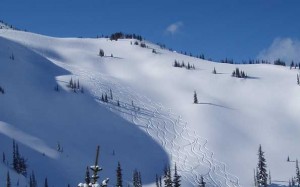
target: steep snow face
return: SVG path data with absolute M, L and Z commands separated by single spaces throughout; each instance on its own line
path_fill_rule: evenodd
M 267 164 L 274 181 L 284 181 L 294 175 L 294 163 L 286 161 L 287 155 L 294 161 L 300 152 L 297 148 L 300 120 L 297 116 L 300 110 L 299 101 L 300 88 L 296 83 L 297 70 L 271 65 L 234 65 L 213 63 L 185 56 L 161 49 L 157 46 L 147 42 L 148 48 L 142 48 L 133 44 L 133 40 L 111 41 L 107 39 L 81 39 L 71 38 L 59 39 L 24 32 L 10 31 L 2 34 L 4 51 L 0 54 L 1 62 L 0 85 L 10 92 L 0 96 L 0 102 L 7 106 L 0 109 L 0 119 L 6 128 L 10 124 L 14 130 L 36 138 L 43 149 L 35 149 L 28 145 L 29 162 L 46 162 L 47 169 L 33 164 L 41 174 L 55 177 L 59 174 L 61 181 L 73 183 L 84 175 L 84 166 L 92 161 L 94 149 L 98 143 L 104 148 L 101 154 L 104 168 L 109 170 L 104 174 L 112 179 L 110 183 L 114 184 L 114 171 L 118 159 L 123 163 L 126 182 L 131 180 L 131 173 L 135 167 L 141 171 L 146 183 L 152 183 L 156 173 L 162 172 L 163 165 L 169 162 L 172 167 L 176 163 L 183 178 L 184 186 L 194 186 L 202 174 L 210 186 L 253 186 L 253 171 L 257 163 L 257 151 L 260 143 L 266 154 Z M 42 150 L 55 149 L 57 142 L 61 143 L 66 151 L 58 157 L 31 156 Z M 71 78 L 79 81 L 84 88 L 86 94 L 74 94 L 66 85 Z M 174 60 L 194 64 L 197 70 L 172 67 Z M 231 77 L 231 73 L 237 67 L 246 72 L 251 78 L 241 79 Z M 8 146 L 4 150 L 10 150 L 11 138 L 15 138 L 4 130 L 0 130 Z M 110 89 L 114 97 L 107 103 L 101 101 L 102 94 L 107 94 L 110 98 Z M 193 104 L 193 91 L 197 92 L 199 104 Z M 19 63 L 25 65 L 15 73 L 15 77 L 11 78 Z M 99 49 L 103 49 L 106 57 L 98 57 Z M 12 52 L 17 60 L 13 61 L 8 59 Z M 57 93 L 53 89 L 57 83 L 61 91 Z M 24 74 L 23 68 L 33 68 Z M 30 51 L 30 55 L 24 54 L 22 50 Z M 215 66 L 217 74 L 211 73 Z M 157 54 L 152 53 L 152 47 L 156 50 Z M 33 56 L 31 61 L 24 57 Z M 21 85 L 18 81 L 25 81 Z
M 105 170 L 101 173 L 101 177 L 109 176 L 114 179 L 117 162 L 121 162 L 124 169 L 124 179 L 130 180 L 132 170 L 137 169 L 145 172 L 144 183 L 152 183 L 156 173 L 161 174 L 164 165 L 169 159 L 162 147 L 137 127 L 116 115 L 97 103 L 86 88 L 84 95 L 79 91 L 75 93 L 65 86 L 71 78 L 81 81 L 80 77 L 72 76 L 70 72 L 56 65 L 35 52 L 21 45 L 0 37 L 0 85 L 5 89 L 5 94 L 1 94 L 0 101 L 1 105 L 0 112 L 0 138 L 1 146 L 0 151 L 5 153 L 8 167 L 12 164 L 12 138 L 18 143 L 21 154 L 28 159 L 28 176 L 34 171 L 40 185 L 47 176 L 49 185 L 58 186 L 65 186 L 69 183 L 72 187 L 84 180 L 85 168 L 94 162 L 95 147 L 101 145 L 100 163 Z M 1 173 L 0 185 L 4 187 L 7 169 L 2 168 L 5 172 Z M 62 153 L 57 150 L 58 144 L 63 149 Z M 58 83 L 59 92 L 53 90 Z M 13 187 L 17 182 L 19 180 L 13 180 Z M 23 178 L 12 174 L 15 178 Z M 84 81 L 79 83 L 84 87 Z M 14 60 L 10 59 L 13 54 Z

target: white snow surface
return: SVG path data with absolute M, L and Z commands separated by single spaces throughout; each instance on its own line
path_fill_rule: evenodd
M 147 41 L 148 49 L 129 44 L 135 40 L 124 39 L 113 42 L 107 39 L 54 38 L 26 32 L 7 30 L 2 33 L 0 29 L 0 86 L 4 88 L 5 94 L 0 95 L 0 151 L 5 152 L 7 159 L 11 164 L 12 138 L 19 144 L 21 154 L 28 158 L 29 174 L 33 169 L 40 185 L 47 176 L 49 186 L 75 186 L 84 180 L 86 166 L 93 164 L 96 146 L 100 145 L 100 166 L 104 169 L 100 173 L 100 182 L 107 177 L 111 178 L 108 186 L 115 186 L 115 171 L 119 160 L 123 169 L 124 184 L 131 183 L 133 169 L 141 170 L 143 183 L 147 186 L 155 186 L 155 174 L 163 175 L 163 168 L 168 163 L 173 169 L 175 162 L 182 177 L 183 186 L 195 186 L 201 174 L 209 186 L 253 186 L 253 171 L 257 163 L 257 151 L 260 143 L 265 153 L 268 167 L 274 181 L 287 181 L 295 172 L 294 162 L 286 162 L 287 155 L 294 161 L 300 154 L 297 144 L 300 140 L 300 120 L 298 116 L 300 109 L 300 88 L 296 83 L 297 70 L 271 65 L 235 65 L 215 63 L 190 57 L 164 50 Z M 23 187 L 28 179 L 13 173 L 9 164 L 1 164 L 0 169 L 0 186 L 4 186 L 6 171 L 11 170 L 14 185 L 20 177 Z M 66 86 L 71 78 L 75 81 L 79 80 L 86 93 L 74 93 Z M 175 59 L 196 65 L 196 70 L 188 70 L 171 66 Z M 231 77 L 231 73 L 237 66 L 249 75 L 250 79 L 239 79 Z M 109 92 L 111 88 L 114 98 L 107 103 L 101 102 L 101 95 Z M 199 104 L 193 104 L 193 91 L 197 91 Z M 58 143 L 65 149 L 62 153 L 55 151 Z M 106 57 L 98 57 L 99 49 L 103 49 Z M 60 92 L 54 91 L 55 84 L 59 85 Z M 214 66 L 218 73 L 211 74 Z M 153 47 L 159 54 L 151 53 Z M 15 59 L 8 58 L 13 54 Z M 121 107 L 117 106 L 118 99 Z

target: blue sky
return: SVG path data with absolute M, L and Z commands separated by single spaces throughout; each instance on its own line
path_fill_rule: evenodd
M 22 0 L 1 0 L 0 13 L 0 19 L 22 29 L 51 36 L 66 37 L 92 37 L 103 34 L 107 35 L 113 32 L 120 31 L 140 34 L 150 41 L 163 43 L 177 51 L 187 51 L 196 54 L 204 53 L 208 57 L 218 60 L 226 57 L 238 60 L 260 57 L 265 58 L 277 58 L 278 49 L 282 54 L 288 54 L 292 51 L 285 51 L 280 49 L 290 50 L 291 47 L 293 52 L 288 56 L 300 61 L 300 57 L 295 53 L 299 47 L 300 31 L 300 1 L 296 0 L 203 0 L 155 0 L 149 1 L 141 0 Z

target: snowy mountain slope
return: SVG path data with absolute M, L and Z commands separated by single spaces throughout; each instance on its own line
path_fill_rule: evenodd
M 49 184 L 56 186 L 66 186 L 68 183 L 75 187 L 84 178 L 85 168 L 93 162 L 96 145 L 101 145 L 101 164 L 105 169 L 102 176 L 110 176 L 113 180 L 117 162 L 121 161 L 128 172 L 125 176 L 127 180 L 131 178 L 131 173 L 135 168 L 145 171 L 144 183 L 152 182 L 156 172 L 162 172 L 163 165 L 168 161 L 168 157 L 161 147 L 146 134 L 136 127 L 110 112 L 96 103 L 86 90 L 85 94 L 75 94 L 67 89 L 61 89 L 60 92 L 55 92 L 56 79 L 58 75 L 61 86 L 66 88 L 66 83 L 71 77 L 69 73 L 34 52 L 11 41 L 1 38 L 1 81 L 1 85 L 5 90 L 5 94 L 0 97 L 1 106 L 0 113 L 1 151 L 5 152 L 11 164 L 12 139 L 16 140 L 20 145 L 21 154 L 28 158 L 29 173 L 34 170 L 39 180 L 39 184 L 43 183 L 44 178 L 48 177 Z M 64 153 L 59 153 L 56 149 L 58 141 L 64 149 Z M 7 57 L 13 51 L 16 60 L 11 60 Z M 4 186 L 5 180 L 1 180 L 1 186 Z M 4 174 L 1 178 L 6 179 Z
M 252 186 L 253 170 L 256 166 L 258 145 L 261 144 L 266 152 L 267 162 L 274 180 L 286 180 L 294 174 L 294 164 L 285 162 L 288 154 L 292 158 L 296 158 L 299 153 L 297 146 L 299 130 L 299 121 L 297 114 L 300 108 L 296 104 L 299 99 L 299 88 L 294 81 L 298 71 L 271 65 L 240 65 L 218 64 L 196 59 L 160 49 L 151 43 L 147 43 L 151 48 L 155 48 L 159 53 L 154 55 L 150 49 L 146 49 L 130 44 L 131 40 L 112 41 L 105 39 L 59 39 L 29 33 L 10 31 L 1 35 L 33 50 L 46 62 L 56 67 L 54 72 L 65 71 L 54 75 L 50 73 L 51 80 L 46 86 L 35 83 L 29 83 L 36 87 L 33 96 L 40 90 L 40 86 L 51 90 L 56 85 L 54 76 L 63 90 L 65 103 L 61 104 L 62 99 L 57 106 L 65 108 L 54 114 L 48 113 L 43 115 L 32 109 L 32 118 L 38 118 L 42 116 L 47 119 L 34 119 L 47 122 L 47 132 L 54 132 L 70 128 L 71 123 L 81 124 L 76 120 L 62 120 L 64 116 L 51 123 L 57 114 L 66 114 L 71 116 L 94 115 L 96 110 L 106 111 L 105 116 L 108 121 L 113 122 L 111 115 L 132 127 L 142 133 L 146 139 L 156 146 L 160 145 L 169 155 L 167 157 L 160 147 L 152 149 L 159 150 L 160 154 L 153 154 L 150 149 L 148 155 L 140 154 L 136 156 L 143 160 L 145 156 L 155 156 L 161 164 L 149 164 L 155 168 L 139 167 L 146 179 L 146 183 L 154 180 L 155 172 L 162 171 L 163 164 L 169 160 L 172 165 L 176 162 L 187 186 L 193 186 L 202 173 L 211 186 Z M 80 80 L 84 87 L 90 93 L 79 96 L 70 92 L 65 86 L 71 77 Z M 45 135 L 36 137 L 55 148 L 55 142 L 64 140 L 64 145 L 78 154 L 72 141 L 62 135 L 57 136 L 55 132 L 55 140 Z M 197 70 L 193 71 L 171 67 L 175 59 L 195 64 Z M 244 80 L 231 77 L 231 72 L 237 67 L 245 71 L 252 78 Z M 57 107 L 49 106 L 49 101 L 34 100 L 23 106 L 32 108 L 31 103 L 36 103 L 44 109 L 52 109 Z M 99 101 L 103 93 L 109 93 L 109 89 L 113 90 L 114 100 L 107 104 Z M 112 170 L 104 174 L 114 175 L 111 165 L 116 164 L 117 160 L 105 158 L 106 167 Z M 40 134 L 40 129 L 26 127 L 36 123 L 29 121 L 22 131 Z M 0 116 L 1 120 L 17 127 L 16 123 L 11 122 L 12 115 L 7 113 L 5 108 L 6 118 Z M 84 169 L 72 165 L 74 170 L 69 176 L 78 176 Z M 83 105 L 90 110 L 79 110 L 70 114 L 68 109 Z M 198 92 L 199 105 L 192 104 L 194 89 Z M 92 155 L 95 146 L 80 146 Z M 57 100 L 56 92 L 46 92 L 50 99 Z M 103 48 L 107 56 L 102 58 L 98 56 L 99 48 Z M 122 152 L 122 159 L 126 160 L 125 165 L 130 159 Z M 73 130 L 72 135 L 82 131 L 82 127 Z M 13 85 L 9 79 L 0 84 Z M 124 166 L 129 173 L 134 170 L 128 166 Z M 63 162 L 72 163 L 69 158 L 64 158 Z M 89 120 L 89 124 L 99 120 L 94 118 Z M 117 99 L 121 102 L 121 107 L 116 106 Z M 123 121 L 116 116 L 124 117 L 128 122 Z M 101 132 L 107 124 L 98 127 Z M 211 73 L 215 66 L 218 74 Z M 6 55 L 6 61 L 11 52 L 2 53 Z M 17 106 L 7 102 L 14 110 Z M 90 117 L 83 117 L 82 123 Z M 54 125 L 48 124 L 65 124 L 68 126 Z M 63 170 L 68 167 L 63 166 L 58 169 Z M 45 68 L 42 72 L 47 72 L 49 68 Z M 108 57 L 112 53 L 114 58 Z M 85 141 L 92 141 L 91 137 Z

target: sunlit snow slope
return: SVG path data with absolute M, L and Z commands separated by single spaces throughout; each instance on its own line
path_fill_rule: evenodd
M 73 186 L 84 180 L 85 167 L 93 162 L 96 145 L 101 145 L 100 162 L 104 169 L 100 178 L 111 177 L 110 185 L 114 186 L 116 165 L 120 160 L 124 174 L 124 182 L 130 184 L 132 172 L 135 168 L 141 171 L 144 184 L 154 186 L 155 174 L 162 175 L 164 166 L 169 163 L 172 168 L 176 164 L 183 179 L 183 186 L 195 186 L 202 174 L 209 186 L 253 186 L 253 170 L 256 166 L 258 145 L 261 144 L 266 154 L 267 163 L 274 181 L 285 181 L 294 175 L 294 163 L 286 162 L 287 155 L 294 161 L 300 153 L 298 148 L 299 136 L 300 87 L 296 83 L 297 70 L 271 65 L 232 65 L 215 63 L 197 59 L 161 49 L 157 46 L 147 42 L 149 49 L 130 44 L 136 40 L 83 39 L 71 38 L 58 39 L 29 33 L 2 29 L 0 33 L 0 86 L 5 89 L 5 94 L 0 95 L 0 151 L 4 152 L 11 161 L 12 138 L 19 142 L 22 154 L 28 158 L 29 171 L 34 170 L 41 184 L 46 176 L 51 185 L 62 186 L 69 184 Z M 66 86 L 71 78 L 80 81 L 85 93 L 74 93 Z M 189 62 L 195 65 L 196 71 L 172 67 L 174 60 Z M 237 66 L 249 75 L 250 79 L 239 79 L 231 77 L 231 73 Z M 101 101 L 102 94 L 110 94 L 111 89 L 114 97 L 107 104 Z M 5 172 L 0 173 L 2 187 L 9 166 L 0 165 Z M 193 91 L 197 91 L 199 104 L 193 104 Z M 64 153 L 57 152 L 56 147 L 58 142 L 64 147 Z M 106 56 L 101 58 L 98 54 L 102 48 Z M 54 91 L 55 84 L 59 85 L 59 92 Z M 214 66 L 218 73 L 211 74 Z M 157 54 L 152 53 L 152 48 L 156 50 Z M 13 53 L 14 60 L 9 59 Z

